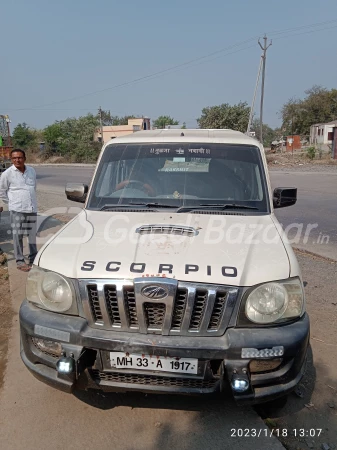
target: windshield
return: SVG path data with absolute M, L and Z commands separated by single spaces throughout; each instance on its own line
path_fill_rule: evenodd
M 248 206 L 256 212 L 268 212 L 268 207 L 266 181 L 258 147 L 244 145 L 179 143 L 147 144 L 113 144 L 106 147 L 96 174 L 86 208 L 98 210 L 112 208 L 121 205 L 131 207 L 136 204 L 140 207 L 158 206 L 179 207 L 217 206 L 226 205 L 227 208 Z

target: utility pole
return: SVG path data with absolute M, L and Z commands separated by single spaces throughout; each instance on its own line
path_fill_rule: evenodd
M 103 131 L 102 113 L 101 105 L 98 110 L 99 114 L 100 125 L 101 139 L 101 143 L 104 144 Z
M 256 97 L 257 92 L 260 78 L 262 66 L 263 59 L 262 61 L 262 57 L 261 55 L 260 61 L 257 78 L 254 92 L 250 114 L 249 120 L 247 128 L 247 135 L 249 135 L 252 123 L 254 113 L 254 109 Z
M 265 35 L 263 39 L 264 41 L 264 45 L 262 46 L 260 42 L 260 39 L 258 42 L 263 52 L 262 57 L 263 64 L 262 69 L 262 79 L 261 94 L 260 115 L 260 141 L 263 145 L 263 111 L 264 93 L 265 79 L 266 59 L 267 52 L 268 48 L 272 45 L 272 40 L 267 46 L 267 36 Z

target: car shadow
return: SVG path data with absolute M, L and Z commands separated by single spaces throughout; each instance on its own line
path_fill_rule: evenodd
M 306 404 L 310 404 L 311 398 L 315 389 L 316 379 L 316 369 L 314 363 L 312 349 L 310 345 L 308 349 L 306 371 L 301 381 L 295 390 L 287 396 L 284 403 L 276 400 L 275 402 L 268 404 L 261 404 L 254 407 L 255 410 L 263 419 L 268 418 L 275 418 L 282 417 L 286 415 L 294 414 L 302 410 Z
M 248 407 L 241 407 L 237 406 L 234 400 L 231 396 L 230 389 L 226 392 L 209 394 L 195 395 L 169 394 L 157 394 L 153 393 L 149 394 L 134 392 L 105 392 L 93 389 L 87 391 L 81 390 L 75 391 L 73 395 L 81 401 L 93 407 L 103 410 L 107 410 L 122 406 L 134 408 L 153 409 L 163 409 L 212 412 L 219 411 L 226 405 L 226 410 L 229 405 L 231 409 L 236 409 L 241 410 Z

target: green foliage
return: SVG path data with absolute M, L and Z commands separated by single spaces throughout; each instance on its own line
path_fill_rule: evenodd
M 284 133 L 288 135 L 294 134 L 305 135 L 310 134 L 310 126 L 317 123 L 323 123 L 332 121 L 337 118 L 337 89 L 328 90 L 320 86 L 314 85 L 312 88 L 305 91 L 306 96 L 303 100 L 299 99 L 291 99 L 286 103 L 283 106 L 280 113 L 282 118 Z
M 88 115 L 77 118 L 70 118 L 60 121 L 58 121 L 44 129 L 44 137 L 47 143 L 47 150 L 54 152 L 66 157 L 73 162 L 79 162 L 83 161 L 87 162 L 96 160 L 100 150 L 101 145 L 93 140 L 95 130 L 96 130 L 99 125 L 98 117 L 91 114 L 86 114 Z
M 111 121 L 111 125 L 115 126 L 116 125 L 128 125 L 128 121 L 129 119 L 133 119 L 136 117 L 133 115 L 127 115 L 125 116 L 120 116 L 122 117 L 116 116 L 112 116 Z
M 169 116 L 160 116 L 155 120 L 153 122 L 153 126 L 156 128 L 164 129 L 166 125 L 178 125 L 179 123 L 179 121 L 178 121 L 173 118 Z
M 52 151 L 56 151 L 61 144 L 62 142 L 62 132 L 61 128 L 60 123 L 55 123 L 53 124 L 48 126 L 44 129 L 43 134 L 44 139 L 47 145 L 47 149 Z
M 278 132 L 270 127 L 269 125 L 265 124 L 264 123 L 262 127 L 263 139 L 263 145 L 266 147 L 270 147 L 272 142 L 277 139 Z M 260 134 L 260 120 L 261 119 L 257 118 L 253 120 L 251 128 L 251 131 L 253 131 L 256 133 L 256 137 L 259 138 Z
M 32 129 L 24 122 L 25 123 L 19 124 L 14 129 L 12 137 L 14 146 L 15 147 L 25 149 L 29 148 L 30 147 L 36 143 L 36 131 Z
M 250 108 L 246 102 L 240 102 L 232 106 L 227 103 L 216 106 L 203 108 L 201 116 L 197 121 L 200 128 L 223 129 L 231 129 L 243 132 L 246 132 L 250 113 Z
M 184 121 L 183 124 L 181 127 L 181 129 L 186 129 L 187 127 L 186 128 L 186 124 Z
M 105 126 L 127 125 L 128 125 L 128 120 L 134 118 L 136 117 L 133 115 L 129 115 L 118 117 L 120 116 L 112 116 L 110 112 L 111 111 L 106 111 L 102 110 L 102 125 Z
M 316 154 L 316 150 L 315 147 L 312 146 L 307 148 L 307 155 L 310 160 L 313 160 L 314 159 Z

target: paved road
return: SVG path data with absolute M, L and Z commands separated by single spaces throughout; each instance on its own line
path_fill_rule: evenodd
M 293 186 L 298 188 L 298 201 L 295 206 L 277 210 L 276 215 L 286 231 L 289 238 L 294 246 L 308 250 L 337 260 L 337 173 L 326 173 L 282 172 L 272 171 L 270 175 L 273 188 L 279 186 Z M 64 187 L 67 182 L 80 182 L 89 183 L 95 167 L 37 166 L 36 169 L 39 183 L 43 189 L 49 192 L 64 192 Z
M 293 245 L 322 255 L 337 260 L 337 171 L 333 173 L 278 172 L 272 171 L 270 174 L 273 188 L 279 186 L 293 186 L 298 188 L 298 200 L 296 205 L 288 208 L 276 210 L 276 214 L 284 229 L 289 228 L 288 237 L 293 240 Z M 310 231 L 307 242 L 305 236 L 307 231 Z M 303 228 L 301 232 L 301 224 L 303 224 Z M 289 229 L 292 223 L 294 226 Z M 311 225 L 313 227 L 310 232 Z
M 66 183 L 70 182 L 77 183 L 90 183 L 90 181 L 94 172 L 94 165 L 82 166 L 58 166 L 54 165 L 48 166 L 34 166 L 37 174 L 37 180 L 39 184 L 50 188 L 54 187 L 60 189 L 64 189 Z

